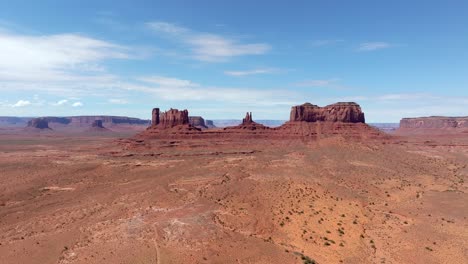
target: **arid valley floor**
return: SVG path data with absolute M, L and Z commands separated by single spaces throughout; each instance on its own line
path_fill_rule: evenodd
M 338 136 L 317 140 L 196 140 L 135 140 L 121 134 L 109 134 L 81 136 L 49 133 L 32 134 L 22 133 L 2 133 L 0 139 L 0 263 L 126 263 L 365 263 L 468 263 L 468 137 L 395 136 L 387 140 L 351 141 Z

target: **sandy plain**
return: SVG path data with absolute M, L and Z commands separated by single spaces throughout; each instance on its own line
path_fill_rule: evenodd
M 317 140 L 255 140 L 241 139 L 133 140 L 132 134 L 114 133 L 79 135 L 52 133 L 0 132 L 0 263 L 123 263 L 414 263 L 468 263 L 468 139 L 467 134 L 446 136 L 395 136 L 389 140 L 353 141 L 338 136 Z

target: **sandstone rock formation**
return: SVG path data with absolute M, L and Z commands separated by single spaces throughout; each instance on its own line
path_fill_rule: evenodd
M 162 128 L 169 128 L 181 125 L 188 125 L 190 124 L 189 120 L 188 111 L 186 110 L 179 111 L 178 109 L 171 109 L 163 113 L 159 113 L 159 109 L 157 108 L 156 107 L 153 111 L 152 115 L 152 119 L 155 122 L 151 125 L 154 127 L 156 126 Z
M 47 119 L 43 118 L 35 118 L 29 121 L 27 126 L 28 128 L 45 129 L 50 129 Z
M 303 138 L 322 138 L 332 136 L 341 136 L 350 139 L 366 139 L 383 137 L 383 134 L 375 128 L 368 126 L 365 122 L 364 114 L 359 105 L 353 102 L 341 102 L 321 107 L 308 103 L 292 107 L 290 115 L 290 121 L 275 129 L 286 137 L 296 136 Z
M 138 118 L 134 118 L 122 116 L 81 116 L 59 117 L 50 116 L 48 117 L 41 117 L 48 122 L 51 127 L 73 128 L 77 128 L 81 127 L 84 128 L 88 128 L 92 125 L 94 121 L 99 120 L 102 122 L 103 126 L 146 126 L 149 124 L 149 120 L 143 120 Z
M 468 117 L 455 117 L 433 116 L 428 117 L 408 118 L 401 119 L 399 129 L 396 130 L 396 134 L 402 135 L 431 134 L 435 135 L 458 134 L 463 134 L 468 133 Z
M 205 124 L 207 127 L 208 128 L 216 128 L 216 126 L 215 126 L 213 121 L 211 120 L 205 120 Z
M 252 118 L 252 114 L 251 112 L 247 112 L 245 117 L 240 125 L 236 126 L 232 126 L 224 128 L 224 130 L 232 130 L 230 131 L 237 130 L 266 130 L 270 129 L 270 128 L 261 124 L 254 122 Z
M 92 124 L 91 123 L 91 127 L 100 128 L 104 128 L 103 125 L 103 124 L 102 120 L 94 120 Z
M 164 138 L 179 139 L 184 138 L 199 139 L 222 138 L 231 139 L 235 138 L 250 139 L 300 140 L 309 139 L 318 139 L 336 136 L 346 139 L 357 140 L 364 140 L 378 138 L 380 139 L 385 137 L 383 133 L 376 129 L 364 123 L 364 114 L 358 104 L 354 103 L 338 103 L 323 107 L 320 107 L 307 103 L 299 106 L 292 107 L 291 112 L 291 120 L 287 122 L 279 127 L 272 128 L 258 123 L 254 121 L 251 112 L 247 112 L 241 124 L 234 126 L 230 126 L 220 129 L 206 130 L 202 131 L 191 124 L 200 124 L 201 117 L 197 117 L 189 118 L 187 110 L 181 111 L 176 109 L 172 109 L 159 115 L 159 123 L 151 126 L 145 131 L 137 136 L 140 138 Z M 155 109 L 152 114 L 156 114 L 159 112 Z M 157 116 L 153 116 L 152 120 L 157 120 Z
M 160 109 L 158 108 L 154 108 L 152 111 L 152 120 L 151 125 L 154 126 L 158 125 L 160 122 Z
M 245 125 L 249 124 L 253 122 L 252 115 L 253 114 L 248 112 L 247 111 L 246 116 L 243 120 L 242 124 Z
M 166 137 L 170 137 L 184 135 L 192 133 L 196 133 L 202 130 L 190 124 L 190 118 L 189 120 L 188 110 L 171 109 L 165 112 L 161 113 L 158 108 L 154 108 L 152 112 L 152 124 L 143 132 L 138 135 L 140 137 L 150 137 L 148 138 L 165 136 Z
M 429 117 L 409 118 L 402 118 L 400 124 L 400 128 L 405 129 L 447 129 L 468 128 L 468 117 L 450 117 L 434 116 Z
M 364 113 L 362 112 L 361 107 L 357 104 L 353 102 L 341 102 L 333 104 L 322 107 L 308 103 L 303 104 L 298 106 L 293 106 L 291 110 L 290 119 L 291 122 L 303 121 L 308 122 L 316 122 L 320 121 L 329 122 L 361 123 L 365 123 Z
M 110 131 L 110 130 L 103 126 L 103 121 L 101 120 L 94 120 L 90 127 L 87 131 L 88 132 L 105 132 Z
M 205 123 L 205 120 L 200 116 L 189 116 L 189 123 L 193 126 L 194 126 L 198 128 L 204 129 L 208 128 Z

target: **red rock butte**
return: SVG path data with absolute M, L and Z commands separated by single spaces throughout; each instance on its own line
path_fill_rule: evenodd
M 176 109 L 171 109 L 161 114 L 158 108 L 153 109 L 152 116 L 152 125 L 145 131 L 137 136 L 139 137 L 148 138 L 161 138 L 165 137 L 176 138 L 182 137 L 200 138 L 223 137 L 221 138 L 239 137 L 249 139 L 294 139 L 301 138 L 316 139 L 333 136 L 341 136 L 346 138 L 359 139 L 365 139 L 380 138 L 384 137 L 382 133 L 375 129 L 365 124 L 364 114 L 358 104 L 353 102 L 341 102 L 321 107 L 308 103 L 292 107 L 289 121 L 279 127 L 273 128 L 258 123 L 253 120 L 251 112 L 247 112 L 241 124 L 220 129 L 206 129 L 202 131 L 198 128 L 192 125 L 187 110 L 180 111 Z
M 193 131 L 199 131 L 202 130 L 190 124 L 190 122 L 188 110 L 171 109 L 165 112 L 161 113 L 159 108 L 154 108 L 152 111 L 152 121 L 151 125 L 143 134 L 147 135 L 163 133 L 168 134 L 174 133 L 175 134 L 188 132 Z
M 292 107 L 290 117 L 290 121 L 298 121 L 315 122 L 319 121 L 334 122 L 357 123 L 365 123 L 364 113 L 362 112 L 361 108 L 357 103 L 351 102 L 340 102 L 333 104 L 322 107 L 308 103 Z
M 236 126 L 232 126 L 224 128 L 225 131 L 230 131 L 241 130 L 239 131 L 248 130 L 266 130 L 271 129 L 268 127 L 253 121 L 252 114 L 252 112 L 247 112 L 246 115 L 241 124 Z
M 397 129 L 396 134 L 400 135 L 423 134 L 437 134 L 441 135 L 446 134 L 468 133 L 468 117 L 453 117 L 435 116 L 426 117 L 406 118 L 401 119 L 399 129 Z
M 50 129 L 48 122 L 49 121 L 45 118 L 35 118 L 29 121 L 27 126 L 28 128 L 43 129 Z

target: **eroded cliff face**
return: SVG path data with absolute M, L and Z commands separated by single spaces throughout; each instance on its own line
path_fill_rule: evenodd
M 468 129 L 468 117 L 449 117 L 434 116 L 430 117 L 408 118 L 403 118 L 400 122 L 400 129 Z
M 160 115 L 160 121 L 158 125 L 156 126 L 159 126 L 163 128 L 169 128 L 181 125 L 187 125 L 191 123 L 189 121 L 188 110 L 171 109 L 161 114 Z
M 207 128 L 216 128 L 216 126 L 215 126 L 213 121 L 211 120 L 205 120 L 205 125 L 206 123 Z
M 269 130 L 270 128 L 261 124 L 254 122 L 252 116 L 252 112 L 247 112 L 245 117 L 240 125 L 227 127 L 223 129 L 225 130 L 233 132 L 238 131 L 242 131 L 265 130 Z
M 351 102 L 341 102 L 333 104 L 322 107 L 308 103 L 303 104 L 298 106 L 293 106 L 291 110 L 290 117 L 290 122 L 298 122 L 302 121 L 309 122 L 333 122 L 356 123 L 365 123 L 365 118 L 360 106 L 358 104 Z
M 104 128 L 102 120 L 94 120 L 92 124 L 91 123 L 91 127 L 98 128 Z
M 208 128 L 206 124 L 205 125 L 205 120 L 200 116 L 189 116 L 189 123 L 194 126 L 200 128 Z
M 48 120 L 44 118 L 35 118 L 29 121 L 27 126 L 28 128 L 45 129 L 50 129 L 48 124 Z

